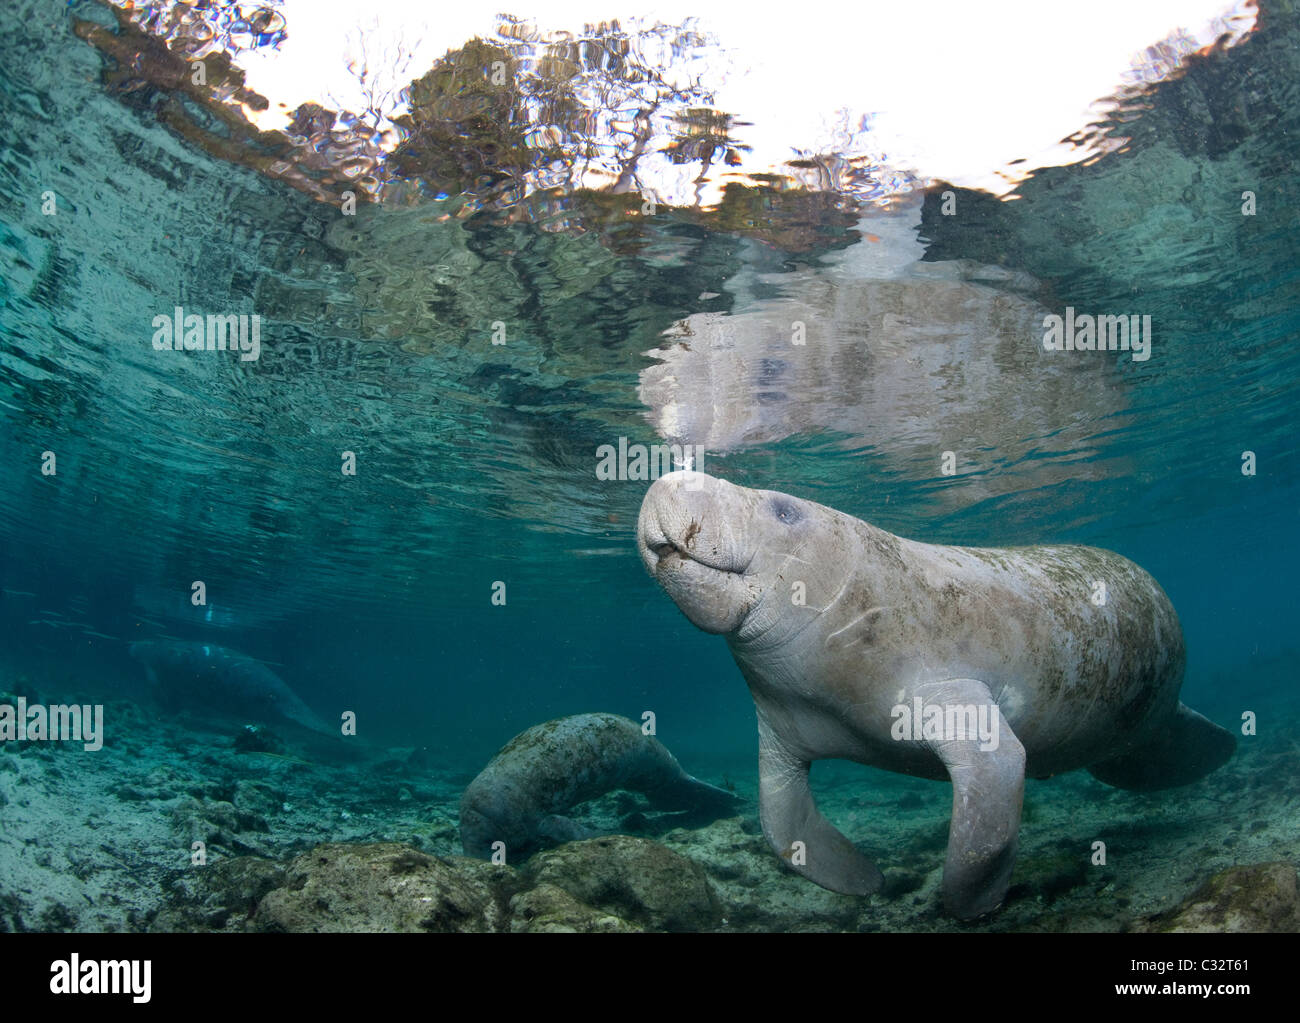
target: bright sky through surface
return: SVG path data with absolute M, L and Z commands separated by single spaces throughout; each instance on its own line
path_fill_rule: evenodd
M 369 52 L 381 54 L 398 41 L 416 50 L 396 88 L 426 70 L 435 59 L 474 36 L 493 37 L 500 8 L 549 32 L 605 21 L 680 24 L 694 16 L 698 30 L 714 35 L 723 52 L 711 54 L 706 83 L 714 92 L 717 107 L 753 124 L 738 135 L 752 150 L 744 160 L 745 170 L 776 169 L 799 148 L 811 151 L 842 150 L 833 129 L 847 111 L 850 125 L 873 113 L 873 147 L 887 155 L 889 164 L 970 187 L 1007 191 L 997 172 L 1013 160 L 1026 159 L 1025 169 L 1078 159 L 1079 153 L 1055 144 L 1098 117 L 1092 104 L 1124 84 L 1137 56 L 1181 27 L 1204 47 L 1226 30 L 1241 37 L 1254 25 L 1254 6 L 1214 0 L 1097 0 L 1069 4 L 1039 0 L 941 0 L 915 5 L 869 0 L 781 7 L 714 0 L 642 4 L 618 0 L 523 0 L 518 4 L 435 4 L 420 0 L 286 0 L 282 8 L 290 34 L 279 52 L 241 55 L 250 86 L 273 101 L 260 126 L 282 127 L 285 112 L 306 101 L 335 100 L 330 106 L 364 107 L 346 64 L 360 30 L 370 33 Z

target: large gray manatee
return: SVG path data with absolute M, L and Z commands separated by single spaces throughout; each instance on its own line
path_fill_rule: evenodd
M 644 499 L 638 522 L 638 550 L 647 569 L 696 627 L 724 636 L 751 690 L 758 717 L 761 824 L 769 844 L 793 869 L 828 890 L 869 895 L 882 885 L 882 873 L 819 813 L 808 785 L 810 761 L 836 757 L 919 777 L 952 779 L 953 805 L 943 883 L 944 905 L 957 917 L 971 918 L 998 908 L 1008 888 L 1017 845 L 1025 775 L 1040 778 L 1083 767 L 1110 786 L 1149 790 L 1192 783 L 1226 762 L 1236 746 L 1231 734 L 1178 702 L 1186 655 L 1179 620 L 1165 593 L 1149 574 L 1116 553 L 1077 545 L 979 549 L 908 541 L 836 510 L 777 492 L 744 488 L 698 472 L 675 472 L 656 480 Z

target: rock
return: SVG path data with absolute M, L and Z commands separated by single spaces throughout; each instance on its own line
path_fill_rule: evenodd
M 614 834 L 569 844 L 535 855 L 524 869 L 529 886 L 553 885 L 567 892 L 578 900 L 646 930 L 697 931 L 714 929 L 722 923 L 723 910 L 701 866 L 652 840 Z
M 227 847 L 247 851 L 246 844 L 235 838 L 248 832 L 268 833 L 270 829 L 266 820 L 258 814 L 239 809 L 229 802 L 211 799 L 198 800 L 193 797 L 183 797 L 172 809 L 173 827 L 188 845 L 198 840 L 209 846 Z
M 534 888 L 516 895 L 510 902 L 511 923 L 510 930 L 514 933 L 614 933 L 637 932 L 640 928 L 619 917 L 581 903 L 569 893 L 549 883 L 543 883 Z
M 271 891 L 285 883 L 284 864 L 254 856 L 242 856 L 219 860 L 206 866 L 193 866 L 181 872 L 171 886 L 170 905 L 160 911 L 149 924 L 150 932 L 241 931 L 246 929 L 261 899 Z
M 22 900 L 15 894 L 0 894 L 0 933 L 19 933 L 28 929 L 24 924 L 23 916 L 27 909 Z
M 477 932 L 502 931 L 507 928 L 507 897 L 515 879 L 512 869 L 460 857 L 442 859 L 398 843 L 369 844 L 325 844 L 293 859 L 287 869 L 286 884 L 263 897 L 252 922 L 254 930 L 300 932 Z
M 68 907 L 56 902 L 47 905 L 40 916 L 38 930 L 45 932 L 70 932 L 76 930 L 78 921 L 77 917 Z
M 262 725 L 246 724 L 234 737 L 231 744 L 234 751 L 242 753 L 268 753 L 283 755 L 287 750 L 282 738 L 276 733 Z
M 1300 900 L 1297 895 L 1296 868 L 1288 861 L 1232 867 L 1216 874 L 1181 904 L 1168 912 L 1141 919 L 1130 926 L 1129 931 L 1144 933 L 1214 932 L 1218 933 L 1269 932 L 1294 932 L 1300 929 Z
M 265 818 L 271 817 L 280 811 L 285 798 L 285 793 L 263 783 L 245 780 L 240 780 L 235 784 L 231 802 L 237 810 L 258 817 L 265 825 Z

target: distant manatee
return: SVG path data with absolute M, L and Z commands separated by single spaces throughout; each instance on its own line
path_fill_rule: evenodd
M 258 660 L 229 648 L 197 642 L 159 640 L 130 643 L 129 653 L 143 664 L 147 676 L 164 702 L 179 707 L 188 707 L 266 722 L 291 722 L 316 732 L 333 736 L 339 733 L 307 706 L 280 677 Z
M 576 805 L 618 788 L 644 793 L 657 809 L 699 811 L 721 816 L 736 812 L 740 799 L 731 793 L 688 776 L 662 742 L 643 733 L 640 724 L 609 713 L 589 713 L 550 721 L 531 728 L 513 738 L 469 785 L 460 802 L 460 833 L 465 855 L 490 858 L 494 841 L 504 842 L 509 855 L 517 858 L 539 848 L 594 836 L 594 832 L 561 814 Z

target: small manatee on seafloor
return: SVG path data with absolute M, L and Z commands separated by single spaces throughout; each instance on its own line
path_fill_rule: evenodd
M 687 775 L 664 745 L 629 719 L 606 713 L 590 713 L 563 718 L 534 726 L 512 739 L 468 786 L 460 801 L 460 833 L 465 854 L 488 859 L 494 842 L 504 842 L 508 855 L 515 860 L 541 847 L 593 837 L 596 833 L 561 814 L 578 804 L 619 788 L 643 793 L 657 809 L 697 811 L 721 816 L 735 812 L 741 801 L 734 795 Z

